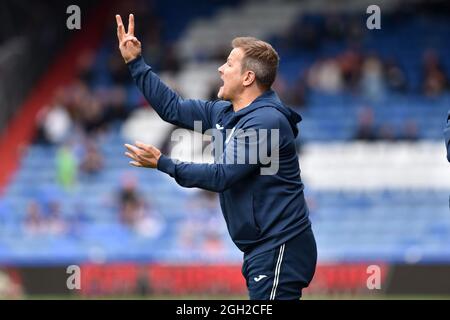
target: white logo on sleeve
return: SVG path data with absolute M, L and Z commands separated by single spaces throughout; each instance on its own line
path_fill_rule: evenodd
M 220 124 L 216 124 L 216 129 L 220 130 L 224 129 L 224 127 L 219 125 Z
M 259 275 L 256 277 L 254 277 L 254 281 L 257 282 L 258 282 L 264 278 L 268 277 L 266 276 L 268 275 Z

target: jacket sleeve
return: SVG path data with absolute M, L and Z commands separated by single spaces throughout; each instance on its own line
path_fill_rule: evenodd
M 444 134 L 446 147 L 447 151 L 447 159 L 450 163 L 450 110 L 447 117 L 447 119 L 446 126 L 444 130 Z
M 242 179 L 256 172 L 262 167 L 267 165 L 267 157 L 270 157 L 270 150 L 271 144 L 270 131 L 264 122 L 250 121 L 248 125 L 232 135 L 231 140 L 226 145 L 225 150 L 220 158 L 219 163 L 209 164 L 192 163 L 177 161 L 163 155 L 159 159 L 157 169 L 173 177 L 180 186 L 187 187 L 196 187 L 215 192 L 222 192 L 226 190 Z M 267 148 L 266 153 L 257 151 L 262 147 Z
M 183 99 L 165 84 L 161 80 L 152 70 L 150 66 L 146 64 L 142 56 L 140 56 L 127 64 L 130 72 L 135 83 L 150 104 L 163 120 L 173 124 L 190 130 L 194 130 L 194 121 L 201 121 L 202 125 L 202 133 L 213 126 L 212 114 L 214 102 L 210 102 L 201 100 Z

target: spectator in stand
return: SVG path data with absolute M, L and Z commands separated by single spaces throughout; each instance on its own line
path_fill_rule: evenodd
M 305 79 L 305 75 L 300 75 L 294 83 L 290 87 L 287 82 L 280 73 L 277 77 L 273 85 L 273 89 L 280 97 L 286 104 L 293 108 L 302 108 L 306 106 L 307 87 Z
M 111 124 L 117 122 L 121 122 L 127 119 L 132 110 L 134 110 L 134 106 L 128 105 L 126 88 L 122 85 L 116 84 L 114 86 L 110 87 L 101 88 L 97 89 L 94 93 L 95 98 L 97 99 L 102 108 L 101 126 L 105 126 L 105 130 Z
M 27 208 L 26 215 L 24 221 L 24 229 L 25 233 L 32 236 L 42 234 L 44 231 L 44 223 L 42 214 L 41 209 L 39 205 L 36 201 L 30 201 Z
M 308 73 L 307 79 L 309 87 L 321 91 L 329 93 L 335 93 L 339 92 L 343 89 L 344 85 L 340 66 L 339 65 L 336 60 L 330 58 L 320 61 L 316 62 L 310 69 Z
M 63 88 L 60 88 L 54 95 L 52 104 L 39 112 L 37 116 L 37 121 L 38 131 L 36 141 L 37 143 L 58 145 L 63 142 L 68 136 L 72 127 L 72 120 L 65 106 L 66 94 Z
M 82 53 L 79 58 L 77 62 L 77 75 L 80 80 L 89 85 L 92 85 L 92 83 L 94 79 L 94 70 L 95 56 L 95 52 L 91 50 L 87 50 Z
M 100 152 L 96 143 L 93 139 L 88 138 L 85 144 L 85 151 L 81 161 L 80 168 L 81 172 L 89 176 L 95 175 L 102 170 L 104 166 L 104 162 L 102 154 Z
M 290 104 L 290 103 L 286 101 L 289 95 L 291 90 L 290 89 L 287 82 L 284 77 L 280 74 L 279 76 L 278 74 L 272 86 L 272 89 L 276 92 L 282 100 L 287 102 L 286 103 Z M 215 92 L 211 92 L 210 97 L 212 101 L 217 95 L 217 89 Z M 212 88 L 215 89 L 217 88 Z
M 392 125 L 385 123 L 380 126 L 378 134 L 378 139 L 386 141 L 390 141 L 392 142 L 396 140 L 397 139 L 395 131 Z
M 88 135 L 94 135 L 100 132 L 105 129 L 104 126 L 105 123 L 104 118 L 104 109 L 102 105 L 99 100 L 88 91 L 86 95 L 82 100 L 78 106 L 80 113 L 82 126 Z
M 337 57 L 337 60 L 340 67 L 345 88 L 351 90 L 358 88 L 359 80 L 360 82 L 362 56 L 354 50 L 350 49 L 345 52 Z
M 24 230 L 26 234 L 32 236 L 55 235 L 61 235 L 67 231 L 67 226 L 61 215 L 61 206 L 59 200 L 53 200 L 47 203 L 41 204 L 34 200 L 31 200 L 28 205 L 26 215 L 24 221 Z
M 295 108 L 302 108 L 306 106 L 307 102 L 308 90 L 304 77 L 299 77 L 296 82 L 295 81 L 293 85 L 289 91 L 289 93 L 287 97 L 287 103 L 289 103 Z
M 374 55 L 365 58 L 362 65 L 361 72 L 361 76 L 360 83 L 363 95 L 372 100 L 376 100 L 382 98 L 385 92 L 384 82 L 383 67 L 381 62 L 379 58 Z
M 59 201 L 52 201 L 48 206 L 48 211 L 46 217 L 44 221 L 46 233 L 53 235 L 61 235 L 67 231 L 67 226 L 64 220 L 61 215 L 61 205 Z
M 447 154 L 447 159 L 450 163 L 450 112 L 449 110 L 447 117 L 446 125 L 444 130 L 445 146 L 446 144 Z
M 423 93 L 428 96 L 436 96 L 440 94 L 444 91 L 448 89 L 448 80 L 441 62 L 435 50 L 430 49 L 425 52 L 424 57 L 424 65 L 423 69 L 424 74 L 424 78 L 422 86 Z
M 140 236 L 153 238 L 158 237 L 165 228 L 165 221 L 152 205 L 142 197 L 138 190 L 138 184 L 136 178 L 132 176 L 124 176 L 119 192 L 119 203 L 120 217 L 119 215 L 120 222 L 129 227 Z
M 389 59 L 385 65 L 384 71 L 386 82 L 387 88 L 393 92 L 405 93 L 408 88 L 406 77 L 403 71 L 395 60 L 396 59 Z
M 78 168 L 77 160 L 73 151 L 71 143 L 67 142 L 58 149 L 56 156 L 57 178 L 58 183 L 66 190 L 71 190 L 75 186 L 77 177 L 77 166 Z
M 368 107 L 363 107 L 359 112 L 358 121 L 358 125 L 356 133 L 354 139 L 358 140 L 369 141 L 374 141 L 378 138 L 376 133 L 376 129 L 374 123 L 374 114 L 372 108 Z
M 143 208 L 143 202 L 139 193 L 137 189 L 137 182 L 135 178 L 130 176 L 125 176 L 122 181 L 122 183 L 119 192 L 119 206 L 120 214 L 119 218 L 121 223 L 129 226 L 133 226 L 136 221 L 138 216 Z
M 135 232 L 141 237 L 152 238 L 156 238 L 160 236 L 166 227 L 166 222 L 164 218 L 156 209 L 152 204 L 147 201 L 144 201 L 143 207 L 140 213 L 137 217 L 133 227 Z

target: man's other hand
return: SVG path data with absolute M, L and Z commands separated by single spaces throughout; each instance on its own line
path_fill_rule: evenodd
M 125 147 L 129 150 L 124 154 L 133 160 L 129 162 L 132 165 L 137 167 L 156 168 L 159 159 L 162 153 L 158 149 L 153 146 L 145 144 L 141 142 L 136 142 L 134 146 L 129 144 L 125 144 Z
M 119 49 L 124 60 L 126 64 L 141 55 L 141 44 L 139 40 L 134 36 L 134 15 L 130 13 L 129 17 L 128 32 L 126 33 L 122 20 L 120 15 L 116 15 L 117 29 L 117 34 L 119 42 Z

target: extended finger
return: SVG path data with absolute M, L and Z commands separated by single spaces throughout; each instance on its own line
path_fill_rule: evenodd
M 129 17 L 128 31 L 128 35 L 130 35 L 134 36 L 134 15 L 132 14 L 130 14 Z
M 144 150 L 153 154 L 154 153 L 158 150 L 157 148 L 152 145 L 145 144 L 141 142 L 137 141 L 135 144 L 135 145 Z
M 136 167 L 143 167 L 143 165 L 139 162 L 135 161 L 131 161 L 128 163 Z
M 122 41 L 126 33 L 125 32 L 124 26 L 120 15 L 116 15 L 117 29 L 117 34 L 119 41 Z
M 146 144 L 139 141 L 136 141 L 135 144 L 137 147 L 148 152 L 149 152 L 151 148 L 150 148 L 151 146 Z
M 125 147 L 133 154 L 138 155 L 138 154 L 140 151 L 140 149 L 134 146 L 129 144 L 125 144 Z
M 125 155 L 133 160 L 138 161 L 139 161 L 138 156 L 129 152 L 125 152 Z

